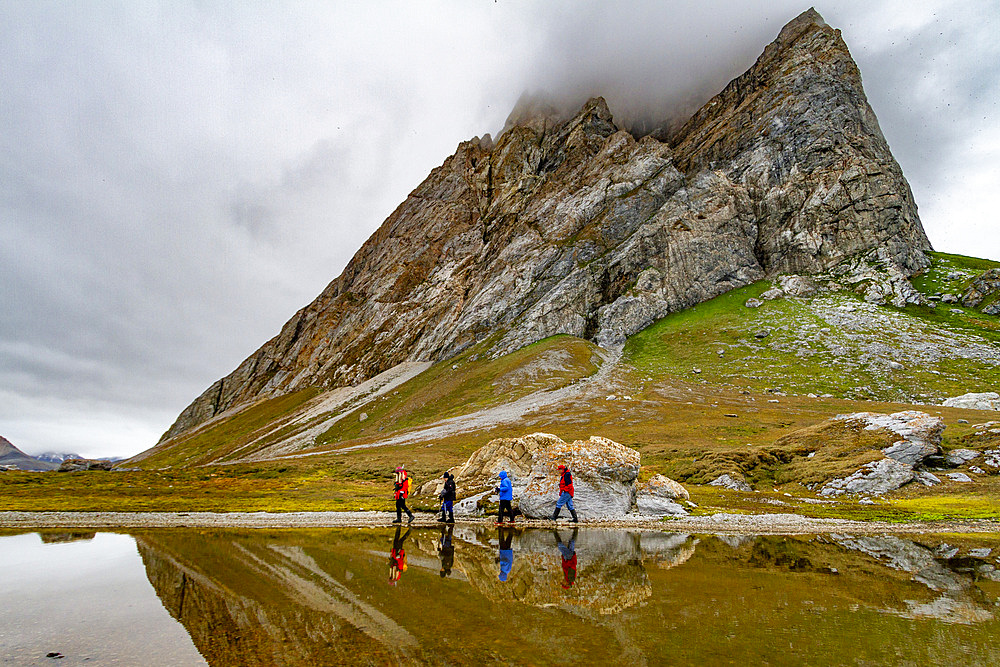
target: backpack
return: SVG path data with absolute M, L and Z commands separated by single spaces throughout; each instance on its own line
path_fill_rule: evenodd
M 412 479 L 408 474 L 403 483 L 403 490 L 405 497 L 409 497 L 411 493 L 412 487 Z

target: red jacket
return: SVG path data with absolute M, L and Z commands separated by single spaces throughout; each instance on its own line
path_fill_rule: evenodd
M 559 487 L 560 493 L 567 492 L 571 497 L 574 496 L 574 490 L 572 478 L 570 471 L 568 469 L 563 471 L 562 475 L 560 477 Z
M 408 474 L 404 471 L 395 472 L 394 483 L 394 498 L 398 500 L 401 498 L 405 499 L 408 498 Z

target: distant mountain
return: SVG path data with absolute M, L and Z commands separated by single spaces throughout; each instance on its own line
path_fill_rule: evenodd
M 0 436 L 0 466 L 15 466 L 21 470 L 41 471 L 52 470 L 58 467 L 58 464 L 32 457 L 21 451 L 6 439 Z
M 75 453 L 59 452 L 50 452 L 52 451 L 39 454 L 34 457 L 39 460 L 58 464 L 67 459 L 74 459 L 85 458 L 80 455 Z

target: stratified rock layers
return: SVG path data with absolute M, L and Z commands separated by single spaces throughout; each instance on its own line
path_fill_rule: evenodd
M 173 437 L 227 409 L 309 387 L 331 387 L 357 383 L 404 361 L 445 359 L 499 331 L 503 335 L 491 351 L 497 355 L 558 333 L 573 334 L 612 347 L 661 317 L 770 275 L 822 271 L 854 254 L 878 248 L 908 276 L 926 265 L 929 248 L 908 185 L 890 151 L 862 89 L 860 74 L 839 34 L 811 10 L 790 22 L 752 67 L 711 100 L 666 142 L 649 136 L 638 139 L 616 125 L 603 99 L 595 98 L 568 122 L 515 111 L 508 128 L 497 141 L 466 141 L 405 200 L 315 301 L 297 313 L 276 336 L 187 407 L 163 438 Z

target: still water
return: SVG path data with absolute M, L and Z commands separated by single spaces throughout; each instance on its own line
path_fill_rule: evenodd
M 459 526 L 453 529 L 354 529 L 233 532 L 184 529 L 115 534 L 33 533 L 0 537 L 0 653 L 3 665 L 169 665 L 482 664 L 555 665 L 769 664 L 774 665 L 1000 665 L 1000 538 L 993 536 L 862 537 L 845 535 L 756 537 L 696 535 L 602 529 L 513 531 Z

